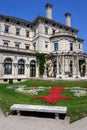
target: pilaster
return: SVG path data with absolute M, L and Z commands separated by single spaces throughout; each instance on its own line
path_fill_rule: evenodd
M 86 66 L 85 71 L 85 77 L 87 77 L 87 57 L 85 60 L 85 65 L 86 63 L 85 68 Z
M 79 78 L 80 77 L 79 66 L 79 57 L 77 55 L 76 62 L 76 78 Z
M 0 77 L 2 78 L 4 74 L 4 68 L 3 57 L 4 56 L 0 55 Z
M 15 79 L 16 77 L 17 79 L 18 71 L 17 63 L 13 63 L 12 71 Z

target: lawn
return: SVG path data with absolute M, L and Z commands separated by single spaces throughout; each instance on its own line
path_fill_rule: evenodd
M 37 86 L 35 87 L 42 86 L 43 86 L 47 88 L 50 86 L 69 87 L 67 88 L 78 87 L 82 87 L 87 86 L 87 81 L 51 81 L 35 80 L 26 80 L 28 81 L 12 84 L 0 84 L 0 105 L 1 109 L 5 112 L 4 113 L 8 112 L 9 114 L 10 110 L 11 109 L 9 109 L 11 105 L 19 103 L 17 104 L 24 104 L 41 105 L 52 105 L 52 104 L 47 103 L 42 99 L 34 100 L 34 97 L 36 96 L 30 96 L 16 92 L 15 91 L 14 89 L 8 89 L 7 86 L 12 86 L 16 87 L 22 85 L 26 85 L 26 89 L 31 86 Z M 73 100 L 61 100 L 57 102 L 54 106 L 67 106 L 68 110 L 67 115 L 70 116 L 70 122 L 76 121 L 77 120 L 83 117 L 87 116 L 87 96 L 79 97 L 74 96 L 73 93 L 70 92 L 70 89 L 64 89 L 63 93 L 61 93 L 65 96 L 67 96 L 71 98 Z M 47 95 L 49 93 L 49 89 L 47 89 L 43 92 L 39 92 L 39 95 Z M 86 90 L 87 92 L 87 89 Z

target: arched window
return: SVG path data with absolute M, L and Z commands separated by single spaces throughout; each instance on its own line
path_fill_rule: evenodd
M 54 51 L 58 51 L 58 43 L 54 43 Z
M 12 59 L 8 58 L 6 60 L 5 58 L 4 65 L 4 74 L 12 74 Z
M 23 61 L 22 59 L 18 61 L 18 74 L 24 74 L 25 73 L 25 69 L 23 68 L 25 68 L 24 59 Z
M 30 77 L 35 77 L 36 75 L 36 63 L 33 59 L 30 63 Z

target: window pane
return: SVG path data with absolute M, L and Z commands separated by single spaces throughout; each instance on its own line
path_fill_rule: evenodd
M 48 27 L 45 27 L 45 33 L 48 34 Z
M 70 43 L 70 51 L 73 51 L 73 43 Z
M 3 46 L 7 48 L 8 47 L 8 43 L 6 42 L 4 42 Z
M 81 47 L 79 43 L 79 45 L 79 50 Z
M 29 37 L 29 31 L 26 31 L 26 37 Z
M 48 48 L 48 45 L 45 45 L 45 48 Z
M 58 43 L 54 43 L 54 51 L 58 51 Z
M 5 32 L 8 33 L 9 31 L 9 26 L 6 25 L 5 28 Z
M 4 63 L 4 73 L 7 74 L 12 74 L 12 60 L 10 59 L 6 59 Z
M 20 34 L 20 30 L 18 29 L 16 29 L 16 35 L 19 35 Z
M 19 44 L 16 44 L 15 47 L 17 49 L 19 49 Z
M 26 46 L 25 49 L 28 50 L 29 50 L 29 46 Z
M 52 33 L 53 34 L 55 34 L 55 30 L 53 28 Z
M 36 62 L 34 60 L 30 62 L 30 77 L 35 77 L 36 75 Z
M 18 65 L 18 74 L 24 74 L 24 70 L 25 72 L 24 68 L 25 64 L 24 66 L 24 61 L 23 60 L 19 60 Z

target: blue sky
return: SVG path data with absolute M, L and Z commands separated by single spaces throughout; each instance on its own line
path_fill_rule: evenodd
M 31 21 L 35 19 L 38 15 L 45 16 L 46 16 L 46 12 L 45 7 L 46 3 L 51 3 L 53 6 L 53 19 L 64 24 L 65 24 L 65 18 L 64 14 L 67 12 L 69 12 L 73 15 L 71 17 L 72 27 L 73 27 L 79 30 L 78 37 L 79 37 L 85 40 L 84 43 L 84 52 L 86 52 L 87 54 L 87 0 L 0 0 L 0 14 L 4 14 L 6 15 L 18 17 L 26 20 Z

